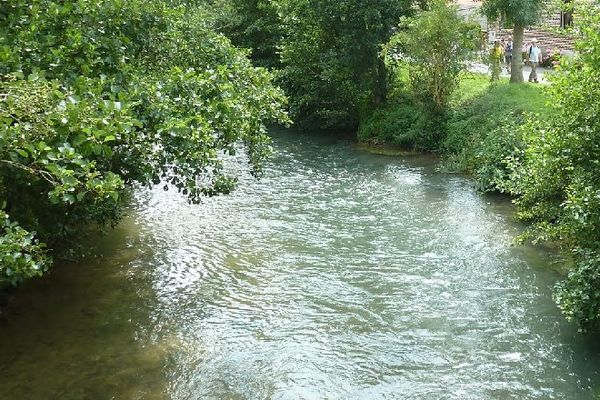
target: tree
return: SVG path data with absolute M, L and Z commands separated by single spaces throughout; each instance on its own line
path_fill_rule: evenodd
M 448 5 L 442 0 L 433 0 L 427 9 L 419 13 L 414 17 L 402 19 L 398 31 L 390 40 L 386 46 L 389 61 L 393 65 L 402 64 L 408 66 L 410 84 L 413 96 L 417 100 L 430 123 L 425 128 L 431 137 L 422 144 L 427 148 L 435 148 L 439 142 L 443 129 L 444 120 L 449 98 L 457 85 L 460 72 L 466 70 L 468 60 L 472 58 L 474 51 L 478 48 L 481 29 L 478 24 L 466 22 L 457 14 L 457 7 Z
M 108 225 L 118 222 L 122 214 L 127 185 L 135 183 L 145 186 L 159 185 L 179 190 L 193 202 L 199 202 L 203 196 L 230 192 L 235 184 L 237 176 L 225 172 L 223 162 L 229 156 L 244 150 L 253 173 L 258 173 L 269 150 L 266 123 L 288 122 L 283 93 L 272 85 L 272 77 L 265 69 L 253 67 L 243 52 L 232 46 L 228 39 L 209 28 L 202 8 L 174 5 L 158 0 L 107 0 L 102 2 L 43 0 L 34 1 L 12 0 L 0 3 L 0 261 L 0 285 L 6 282 L 15 283 L 46 269 L 50 261 L 45 255 L 44 241 L 51 247 L 59 245 L 89 223 Z
M 368 2 L 352 0 L 280 0 L 279 11 L 282 21 L 284 34 L 280 45 L 282 69 L 280 74 L 282 85 L 290 97 L 291 112 L 295 119 L 325 127 L 355 129 L 362 113 L 385 101 L 387 92 L 387 71 L 380 55 L 380 46 L 389 39 L 400 17 L 412 13 L 411 0 L 376 0 Z
M 513 52 L 510 83 L 519 83 L 523 82 L 523 64 L 519 54 L 523 44 L 525 27 L 535 24 L 539 20 L 541 12 L 545 3 L 543 0 L 483 0 L 482 12 L 492 21 L 496 21 L 500 19 L 505 23 L 513 26 Z
M 216 12 L 216 28 L 228 37 L 234 45 L 251 50 L 251 57 L 256 65 L 268 68 L 280 68 L 280 62 L 278 48 L 281 42 L 283 31 L 279 16 L 276 2 L 265 0 L 236 0 L 234 1 L 221 1 L 218 5 L 220 10 Z

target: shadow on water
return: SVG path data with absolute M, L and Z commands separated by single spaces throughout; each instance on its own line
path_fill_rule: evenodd
M 44 278 L 26 283 L 10 296 L 4 319 L 0 322 L 0 399 L 162 399 L 166 397 L 165 361 L 172 350 L 167 340 L 156 341 L 147 328 L 152 326 L 153 296 L 146 274 L 144 263 L 151 265 L 153 256 L 147 240 L 142 238 L 139 228 L 128 218 L 108 235 L 97 238 L 94 244 L 105 257 L 57 266 Z
M 514 222 L 510 201 L 477 194 L 468 179 L 439 173 L 430 157 L 413 156 L 390 158 L 359 151 L 347 140 L 279 133 L 274 136 L 275 154 L 260 182 L 244 175 L 239 190 L 229 196 L 208 199 L 200 206 L 191 205 L 175 192 L 137 191 L 131 217 L 109 235 L 97 240 L 105 258 L 57 267 L 46 278 L 25 284 L 10 300 L 5 320 L 0 325 L 0 399 L 315 399 L 319 398 L 394 399 L 591 399 L 599 382 L 600 348 L 592 336 L 579 335 L 562 317 L 551 299 L 551 288 L 560 275 L 547 265 L 560 261 L 555 254 L 538 248 L 513 245 L 513 239 L 523 228 Z

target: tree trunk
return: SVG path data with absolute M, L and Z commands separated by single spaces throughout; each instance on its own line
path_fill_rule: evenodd
M 385 64 L 383 58 L 378 55 L 376 64 L 374 82 L 374 101 L 375 105 L 379 105 L 385 102 L 387 93 L 387 72 Z
M 513 30 L 513 54 L 511 66 L 511 72 L 510 83 L 521 83 L 524 81 L 523 74 L 523 64 L 522 51 L 524 36 L 524 26 L 519 25 L 515 23 Z

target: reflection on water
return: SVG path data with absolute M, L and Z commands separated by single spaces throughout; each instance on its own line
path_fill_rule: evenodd
M 105 259 L 57 268 L 47 279 L 27 284 L 11 302 L 7 317 L 0 326 L 0 399 L 578 399 L 592 399 L 598 383 L 599 349 L 592 338 L 578 335 L 562 318 L 551 300 L 551 287 L 557 276 L 548 267 L 555 257 L 536 249 L 510 245 L 519 228 L 511 220 L 509 203 L 477 195 L 468 180 L 437 173 L 430 160 L 419 156 L 400 159 L 371 155 L 354 150 L 350 144 L 282 134 L 275 137 L 276 155 L 261 182 L 247 178 L 233 195 L 209 199 L 199 206 L 190 205 L 174 192 L 139 192 L 133 216 L 103 242 Z

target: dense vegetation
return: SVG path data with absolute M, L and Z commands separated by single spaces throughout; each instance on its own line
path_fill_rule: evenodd
M 440 146 L 440 151 L 444 156 L 444 167 L 448 170 L 465 172 L 474 176 L 481 191 L 503 191 L 505 183 L 510 172 L 507 163 L 508 158 L 521 154 L 525 144 L 521 137 L 519 127 L 524 124 L 528 115 L 537 114 L 544 119 L 549 112 L 546 104 L 549 98 L 542 87 L 530 85 L 491 84 L 487 76 L 475 74 L 466 74 L 461 78 L 460 86 L 452 100 L 450 116 L 447 124 L 446 135 Z
M 542 240 L 558 241 L 562 246 L 572 252 L 575 265 L 565 281 L 559 284 L 556 297 L 559 305 L 568 317 L 580 322 L 585 329 L 600 319 L 600 177 L 598 173 L 600 161 L 600 98 L 600 16 L 596 11 L 582 21 L 579 31 L 578 56 L 572 60 L 565 62 L 549 90 L 551 98 L 549 115 L 545 118 L 531 117 L 521 131 L 526 145 L 524 155 L 510 159 L 511 175 L 509 191 L 516 196 L 521 218 L 532 225 L 527 236 L 535 241 Z
M 147 186 L 158 184 L 176 188 L 196 203 L 202 196 L 229 192 L 236 178 L 223 172 L 225 157 L 240 151 L 242 142 L 254 172 L 260 172 L 261 162 L 269 150 L 264 124 L 286 121 L 283 93 L 271 85 L 271 76 L 266 70 L 253 67 L 244 53 L 231 46 L 228 39 L 210 29 L 201 8 L 171 5 L 159 0 L 58 1 L 44 0 L 32 1 L 12 0 L 0 3 L 0 198 L 2 225 L 0 232 L 0 281 L 15 284 L 23 279 L 40 274 L 51 264 L 46 249 L 65 245 L 65 241 L 91 223 L 103 225 L 116 223 L 121 216 L 126 185 L 136 183 Z
M 460 73 L 467 69 L 468 62 L 480 45 L 480 25 L 465 22 L 457 13 L 457 9 L 443 1 L 433 1 L 427 9 L 423 10 L 413 17 L 403 17 L 397 31 L 385 46 L 387 64 L 395 77 L 394 84 L 387 103 L 362 120 L 358 133 L 359 140 L 373 144 L 392 143 L 407 147 L 411 146 L 419 149 L 430 150 L 437 148 L 445 133 L 448 116 L 450 99 L 459 82 Z
M 234 43 L 251 49 L 255 60 L 262 65 L 277 68 L 278 82 L 290 98 L 290 112 L 295 122 L 304 127 L 310 126 L 335 130 L 355 130 L 363 116 L 376 105 L 383 103 L 388 92 L 388 72 L 379 48 L 388 41 L 399 22 L 400 17 L 412 14 L 414 2 L 410 0 L 376 0 L 367 2 L 356 0 L 280 0 L 276 1 L 242 0 L 230 3 L 234 5 L 221 16 L 222 21 L 218 24 L 223 32 L 234 39 Z

